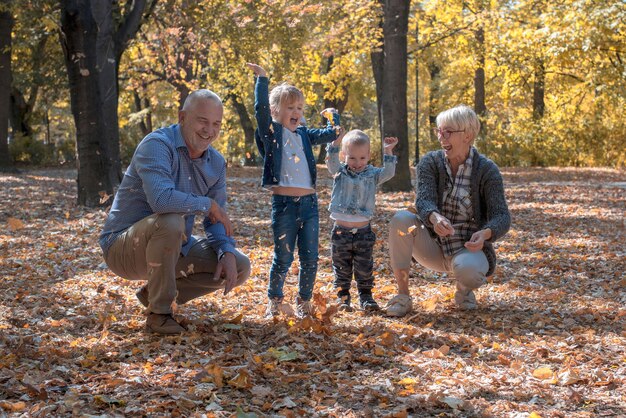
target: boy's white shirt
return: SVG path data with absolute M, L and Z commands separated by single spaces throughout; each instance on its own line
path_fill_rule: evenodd
M 288 129 L 283 127 L 282 137 L 283 141 L 282 160 L 280 178 L 278 186 L 289 187 L 294 187 L 311 190 L 311 193 L 315 191 L 312 186 L 312 182 L 311 177 L 302 143 L 302 137 L 296 132 L 292 132 Z

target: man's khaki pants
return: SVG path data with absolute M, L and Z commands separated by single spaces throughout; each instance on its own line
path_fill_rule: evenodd
M 109 268 L 120 277 L 131 280 L 148 280 L 146 287 L 149 301 L 148 311 L 164 315 L 172 312 L 171 304 L 175 299 L 178 304 L 183 304 L 193 299 L 224 288 L 224 278 L 215 280 L 214 275 L 218 261 L 216 252 L 208 245 L 207 239 L 200 238 L 191 248 L 186 256 L 180 254 L 185 228 L 184 217 L 180 214 L 154 214 L 136 223 L 119 236 L 109 248 L 105 260 Z M 236 286 L 243 284 L 250 274 L 250 262 L 247 256 L 237 251 L 235 255 L 238 273 Z
M 389 236 L 389 249 L 391 261 L 391 265 L 394 270 L 409 270 L 412 257 L 422 266 L 434 271 L 453 273 L 459 285 L 466 289 L 476 289 L 486 283 L 486 274 L 489 268 L 488 261 L 483 251 L 471 251 L 464 249 L 452 256 L 445 256 L 436 239 L 431 236 L 428 230 L 421 222 L 414 213 L 404 210 L 396 213 L 390 221 Z

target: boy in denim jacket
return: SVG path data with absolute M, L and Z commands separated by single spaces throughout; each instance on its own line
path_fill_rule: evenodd
M 268 289 L 269 301 L 266 314 L 267 318 L 279 315 L 279 306 L 283 300 L 283 288 L 286 276 L 294 258 L 294 250 L 297 243 L 300 264 L 299 275 L 299 291 L 296 300 L 296 315 L 301 318 L 313 313 L 311 301 L 317 271 L 319 236 L 319 217 L 317 196 L 315 191 L 316 177 L 316 166 L 312 146 L 334 141 L 343 130 L 338 126 L 334 127 L 330 123 L 325 129 L 309 129 L 300 125 L 303 116 L 304 96 L 296 87 L 286 84 L 277 85 L 269 94 L 269 83 L 267 72 L 259 65 L 248 63 L 256 77 L 255 94 L 255 115 L 258 125 L 255 136 L 257 146 L 264 159 L 262 186 L 272 191 L 272 209 L 271 222 L 274 240 L 274 254 Z M 339 115 L 333 113 L 334 125 L 339 125 Z
M 377 168 L 368 164 L 370 157 L 370 139 L 362 130 L 351 130 L 345 136 L 342 141 L 341 137 L 327 147 L 327 168 L 334 178 L 330 207 L 331 217 L 335 222 L 331 237 L 331 254 L 335 279 L 334 286 L 337 290 L 339 310 L 352 311 L 350 293 L 350 289 L 353 273 L 356 280 L 361 309 L 368 311 L 376 311 L 381 309 L 372 296 L 373 281 L 373 249 L 376 238 L 370 224 L 375 208 L 375 195 L 377 186 L 392 178 L 395 173 L 397 157 L 393 155 L 393 149 L 398 142 L 397 137 L 384 137 L 384 168 Z M 343 162 L 339 162 L 339 146 L 342 142 Z

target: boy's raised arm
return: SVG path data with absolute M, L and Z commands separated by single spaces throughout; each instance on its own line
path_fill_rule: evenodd
M 253 63 L 247 63 L 246 65 L 254 72 L 255 76 L 260 77 L 267 77 L 267 73 L 265 69 L 258 65 Z

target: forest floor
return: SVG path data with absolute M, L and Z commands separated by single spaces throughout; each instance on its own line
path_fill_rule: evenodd
M 176 307 L 191 329 L 182 336 L 164 337 L 144 333 L 145 312 L 134 296 L 140 282 L 124 281 L 103 267 L 97 237 L 106 216 L 103 211 L 76 206 L 75 170 L 31 170 L 13 175 L 0 173 L 0 416 L 158 416 L 229 417 L 298 416 L 357 417 L 571 417 L 626 416 L 626 171 L 613 169 L 531 168 L 502 169 L 513 223 L 509 234 L 497 244 L 500 265 L 488 284 L 477 291 L 479 310 L 467 312 L 455 309 L 453 301 L 454 286 L 450 278 L 413 266 L 411 278 L 414 313 L 400 319 L 359 312 L 332 314 L 333 291 L 329 249 L 330 224 L 327 211 L 331 181 L 324 168 L 320 166 L 320 259 L 315 298 L 320 317 L 302 322 L 286 315 L 275 321 L 264 320 L 267 278 L 272 256 L 269 195 L 259 187 L 259 169 L 237 168 L 229 169 L 230 216 L 236 220 L 237 245 L 252 258 L 252 274 L 249 282 L 224 299 L 220 292 Z M 414 193 L 380 193 L 377 198 L 375 264 L 376 298 L 383 306 L 395 293 L 387 251 L 387 222 L 394 212 L 412 205 Z M 286 284 L 287 299 L 294 300 L 296 266 Z

